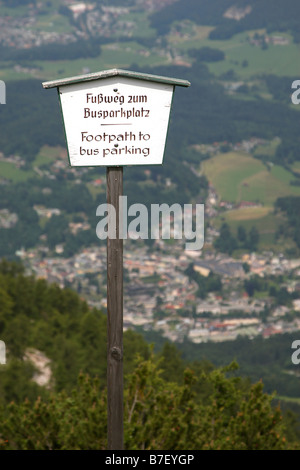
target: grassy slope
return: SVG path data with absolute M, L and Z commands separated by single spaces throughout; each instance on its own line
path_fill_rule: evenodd
M 285 223 L 281 214 L 274 214 L 273 205 L 276 199 L 281 196 L 296 195 L 300 196 L 300 187 L 290 185 L 289 182 L 294 179 L 293 175 L 283 168 L 277 165 L 272 166 L 270 170 L 260 161 L 247 154 L 234 152 L 224 153 L 217 155 L 202 163 L 202 171 L 208 178 L 215 188 L 219 196 L 223 200 L 230 201 L 236 203 L 243 201 L 259 202 L 263 206 L 259 207 L 230 210 L 222 214 L 215 220 L 215 224 L 218 228 L 225 221 L 229 224 L 232 230 L 236 232 L 239 225 L 243 225 L 248 232 L 253 225 L 257 228 L 260 234 L 260 249 L 271 249 L 275 250 L 280 248 L 274 239 L 274 235 L 280 224 Z M 286 247 L 290 248 L 294 247 L 293 241 L 286 241 Z
M 170 34 L 169 40 L 179 51 L 187 53 L 189 49 L 196 48 L 209 47 L 222 50 L 225 54 L 225 60 L 209 64 L 210 71 L 217 76 L 231 69 L 233 70 L 240 79 L 249 79 L 253 76 L 261 74 L 274 74 L 280 76 L 297 76 L 300 72 L 300 65 L 299 58 L 300 46 L 293 43 L 291 35 L 284 33 L 272 33 L 273 36 L 279 35 L 289 39 L 289 44 L 285 46 L 273 45 L 269 45 L 268 49 L 263 50 L 259 47 L 252 45 L 247 41 L 247 37 L 252 35 L 256 32 L 260 34 L 265 33 L 265 30 L 250 31 L 235 35 L 230 39 L 225 41 L 208 39 L 208 36 L 212 28 L 195 26 L 192 37 L 184 39 Z M 248 61 L 248 67 L 241 66 L 244 60 Z
M 219 154 L 202 163 L 202 170 L 214 187 L 222 200 L 234 202 L 248 201 L 257 202 L 267 206 L 271 207 L 277 198 L 283 196 L 295 195 L 300 196 L 300 187 L 290 185 L 289 182 L 294 179 L 293 175 L 285 169 L 275 164 L 269 169 L 260 161 L 247 154 L 238 152 L 227 152 L 229 153 Z
M 0 177 L 7 179 L 15 183 L 27 180 L 32 177 L 36 176 L 36 173 L 34 171 L 34 167 L 39 168 L 54 162 L 56 158 L 57 159 L 61 158 L 62 152 L 66 151 L 60 147 L 53 147 L 43 146 L 33 162 L 30 169 L 26 170 L 22 168 L 17 168 L 13 163 L 7 162 L 0 162 Z M 67 163 L 67 158 L 65 154 L 65 160 Z

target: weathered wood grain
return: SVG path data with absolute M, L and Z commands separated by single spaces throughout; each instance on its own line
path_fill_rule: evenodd
M 107 373 L 108 433 L 108 450 L 123 450 L 123 239 L 119 239 L 119 222 L 117 216 L 115 239 L 107 237 Z M 113 205 L 117 215 L 119 212 L 119 197 L 123 192 L 123 167 L 107 167 L 107 203 Z M 108 214 L 108 225 L 110 225 L 110 214 Z

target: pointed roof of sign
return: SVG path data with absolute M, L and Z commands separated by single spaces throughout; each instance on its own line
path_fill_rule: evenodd
M 190 86 L 190 82 L 186 80 L 179 79 L 137 72 L 130 71 L 119 69 L 112 69 L 108 70 L 102 71 L 66 78 L 41 83 L 45 89 L 78 83 L 89 81 L 97 80 L 117 76 L 137 79 L 138 80 L 143 80 L 162 83 L 178 86 L 188 87 Z

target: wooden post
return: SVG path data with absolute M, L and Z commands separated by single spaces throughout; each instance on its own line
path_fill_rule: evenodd
M 155 165 L 162 164 L 170 113 L 175 86 L 189 87 L 190 83 L 185 80 L 118 69 L 95 72 L 42 83 L 44 88 L 57 88 L 62 112 L 70 166 L 75 167 L 91 167 L 106 166 L 107 178 L 107 203 L 114 207 L 116 218 L 114 222 L 108 213 L 107 260 L 107 387 L 108 413 L 108 450 L 123 450 L 123 238 L 127 235 L 119 225 L 119 220 L 123 215 L 123 208 L 119 209 L 119 198 L 123 191 L 123 165 Z M 116 130 L 116 125 L 121 139 L 129 143 L 117 151 Z M 100 111 L 96 93 L 105 98 Z M 132 110 L 131 104 L 133 97 L 137 106 Z M 119 104 L 124 105 L 120 114 Z M 99 119 L 93 119 L 97 113 Z M 143 106 L 147 103 L 146 110 Z
M 116 221 L 116 230 L 115 239 L 107 237 L 107 407 L 108 417 L 107 421 L 108 429 L 107 433 L 108 439 L 108 450 L 123 450 L 123 238 L 118 237 L 120 233 L 119 220 L 119 196 L 122 196 L 123 190 L 123 167 L 107 167 L 106 173 L 107 181 L 107 203 L 115 207 Z M 108 214 L 108 231 L 110 226 L 110 214 Z

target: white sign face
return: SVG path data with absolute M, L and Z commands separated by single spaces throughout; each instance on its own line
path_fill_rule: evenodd
M 70 166 L 114 166 L 162 164 L 174 86 L 169 84 L 140 80 L 124 77 L 111 77 L 103 79 L 66 85 L 59 87 L 59 91 L 63 115 L 70 162 Z

